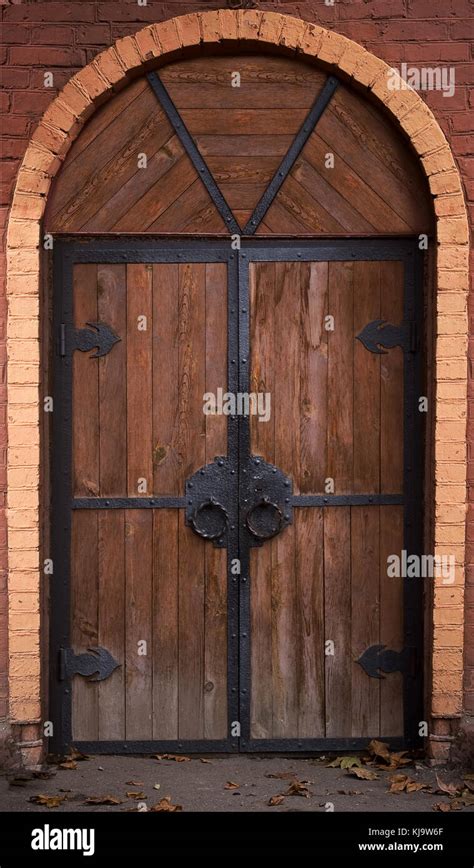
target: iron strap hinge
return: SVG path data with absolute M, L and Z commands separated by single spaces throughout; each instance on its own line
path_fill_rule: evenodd
M 58 677 L 59 681 L 64 681 L 71 678 L 75 675 L 80 675 L 86 678 L 90 682 L 102 681 L 109 677 L 116 668 L 121 666 L 106 649 L 99 646 L 88 648 L 87 652 L 76 654 L 72 648 L 68 648 L 60 647 L 58 654 Z

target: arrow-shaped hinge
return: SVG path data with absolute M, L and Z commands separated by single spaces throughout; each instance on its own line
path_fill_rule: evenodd
M 369 351 L 376 354 L 382 354 L 397 346 L 408 352 L 416 352 L 417 348 L 417 340 L 416 323 L 412 321 L 403 323 L 397 326 L 387 322 L 381 319 L 377 319 L 367 324 L 356 337 L 365 347 Z
M 91 682 L 102 681 L 109 677 L 116 668 L 120 665 L 107 650 L 102 647 L 88 648 L 88 652 L 77 654 L 70 648 L 61 648 L 59 651 L 59 658 L 58 675 L 60 682 L 71 678 L 76 674 L 84 676 Z
M 382 673 L 390 674 L 398 671 L 414 677 L 416 666 L 416 649 L 413 647 L 407 647 L 398 652 L 390 649 L 383 645 L 372 645 L 366 649 L 356 662 L 361 666 L 369 677 L 381 679 L 385 677 Z
M 78 350 L 82 352 L 87 352 L 95 348 L 98 350 L 90 356 L 94 358 L 102 357 L 109 353 L 115 344 L 121 340 L 121 339 L 110 326 L 103 322 L 86 322 L 88 328 L 78 329 L 71 329 L 70 333 L 70 347 L 71 351 Z M 66 356 L 67 329 L 65 324 L 61 324 L 59 338 L 59 350 L 61 358 Z

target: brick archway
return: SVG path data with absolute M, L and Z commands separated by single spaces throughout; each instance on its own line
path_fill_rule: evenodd
M 356 83 L 384 107 L 415 150 L 429 183 L 437 219 L 435 388 L 433 544 L 435 554 L 455 553 L 457 566 L 454 586 L 435 585 L 432 630 L 431 728 L 433 753 L 443 750 L 451 719 L 460 717 L 462 705 L 463 601 L 466 497 L 466 466 L 468 227 L 460 179 L 448 143 L 433 115 L 418 94 L 410 89 L 391 90 L 388 84 L 389 66 L 355 43 L 339 34 L 288 16 L 270 12 L 221 10 L 187 15 L 146 27 L 133 36 L 123 37 L 72 78 L 45 113 L 30 142 L 18 176 L 8 230 L 8 432 L 8 530 L 10 622 L 10 715 L 13 724 L 25 724 L 24 751 L 29 762 L 35 762 L 38 747 L 26 747 L 38 737 L 41 718 L 40 664 L 40 590 L 42 574 L 40 495 L 40 387 L 42 374 L 40 352 L 40 268 L 41 222 L 50 186 L 72 142 L 97 107 L 143 71 L 192 54 L 217 52 L 221 47 L 260 48 L 312 60 L 347 81 Z

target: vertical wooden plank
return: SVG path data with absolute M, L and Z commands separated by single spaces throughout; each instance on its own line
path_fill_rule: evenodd
M 275 355 L 274 350 L 274 317 L 275 263 L 251 263 L 249 275 L 250 313 L 251 391 L 270 394 L 270 419 L 266 422 L 261 422 L 254 415 L 250 420 L 251 450 L 253 454 L 260 455 L 270 463 L 274 463 L 275 447 L 274 417 L 275 405 L 274 380 Z M 251 656 L 251 700 L 250 707 L 252 738 L 271 738 L 273 733 L 272 664 L 272 543 L 270 542 L 259 548 L 252 548 L 250 552 Z
M 179 332 L 178 341 L 179 363 L 179 381 L 178 430 L 177 439 L 179 491 L 183 493 L 186 479 L 205 463 L 206 457 L 205 443 L 206 431 L 206 417 L 203 411 L 203 396 L 205 392 L 205 357 L 206 353 L 205 312 L 205 264 L 188 263 L 179 266 Z
M 153 517 L 153 606 L 152 610 L 153 632 L 153 739 L 178 739 L 178 543 L 178 522 L 182 523 L 182 515 L 179 510 L 155 510 Z
M 380 355 L 370 352 L 355 337 L 370 322 L 380 318 L 380 264 L 376 262 L 361 262 L 354 262 L 354 488 L 354 493 L 372 493 L 380 491 Z
M 298 725 L 297 737 L 323 737 L 325 733 L 324 688 L 324 616 L 323 510 L 314 508 L 303 509 L 299 508 L 294 511 L 295 539 L 295 582 L 297 630 L 295 640 L 297 651 Z
M 353 657 L 351 681 L 352 689 L 352 736 L 373 736 L 379 735 L 380 681 L 369 676 L 356 661 L 369 646 L 379 643 L 379 560 L 380 556 L 379 537 L 379 507 L 375 506 L 351 507 L 351 547 L 352 569 L 351 598 L 352 624 L 352 649 Z
M 380 506 L 380 643 L 393 650 L 401 651 L 404 645 L 403 626 L 403 578 L 387 577 L 387 557 L 394 554 L 400 555 L 403 548 L 403 506 Z M 403 735 L 404 729 L 403 700 L 403 675 L 399 671 L 387 675 L 380 683 L 380 736 Z
M 403 454 L 404 394 L 403 375 L 404 355 L 401 347 L 394 347 L 380 357 L 381 361 L 381 405 L 380 409 L 381 421 L 381 492 L 386 493 L 400 493 L 403 489 Z M 380 263 L 381 303 L 380 318 L 395 325 L 399 325 L 403 319 L 403 262 L 384 262 Z
M 205 267 L 205 392 L 216 394 L 218 387 L 227 392 L 227 266 L 223 263 L 207 263 Z M 224 414 L 205 415 L 205 457 L 206 463 L 210 462 L 218 455 L 225 455 L 227 451 L 227 418 Z
M 227 597 L 226 550 L 214 548 L 209 542 L 204 548 L 205 560 L 205 649 L 204 694 L 204 739 L 226 739 L 228 732 L 227 707 Z
M 73 649 L 77 653 L 86 652 L 88 648 L 98 646 L 98 558 L 97 513 L 92 511 L 73 511 L 72 517 L 71 560 L 71 640 Z M 76 676 L 72 683 L 72 712 L 73 738 L 77 740 L 97 740 L 99 731 L 98 722 L 98 685 Z
M 201 739 L 204 735 L 204 650 L 205 618 L 204 606 L 205 602 L 205 557 L 204 550 L 207 543 L 195 535 L 192 530 L 184 525 L 184 516 L 180 515 L 178 531 L 179 559 L 179 685 L 179 739 Z
M 274 418 L 273 414 L 274 390 L 273 391 L 276 359 L 274 349 L 274 307 L 275 263 L 263 262 L 261 263 L 251 263 L 249 271 L 250 317 L 250 387 L 252 392 L 270 394 L 270 417 L 268 421 L 260 421 L 257 416 L 250 416 L 251 452 L 261 456 L 270 463 L 274 463 Z
M 204 548 L 205 562 L 205 649 L 204 682 L 204 737 L 210 739 L 225 738 L 227 734 L 227 564 L 226 550 L 218 550 L 208 543 Z M 205 265 L 205 289 L 206 293 L 205 310 L 205 341 L 206 345 L 205 364 L 205 391 L 216 394 L 219 387 L 225 392 L 227 388 L 227 269 L 224 263 L 210 263 Z M 205 416 L 206 441 L 206 463 L 210 463 L 218 455 L 225 455 L 227 451 L 227 417 L 221 414 Z
M 178 468 L 179 490 L 184 491 L 185 479 L 204 464 L 206 459 L 205 440 L 205 416 L 203 412 L 203 399 L 205 385 L 205 265 L 192 263 L 179 265 L 179 334 L 178 341 L 179 353 Z M 178 535 L 179 561 L 179 738 L 202 738 L 204 731 L 203 704 L 204 672 L 205 596 L 205 566 L 204 541 L 196 536 L 184 523 L 184 516 L 180 516 Z
M 295 266 L 295 289 L 301 293 L 300 346 L 300 409 L 299 414 L 300 436 L 300 461 L 298 485 L 301 493 L 324 492 L 324 481 L 327 476 L 327 382 L 328 336 L 324 320 L 328 310 L 328 263 L 323 262 L 302 263 Z
M 178 474 L 177 434 L 178 426 L 178 311 L 179 307 L 178 286 L 178 264 L 153 264 L 153 453 L 154 495 L 182 495 Z
M 271 738 L 273 734 L 273 710 L 272 629 L 272 551 L 273 543 L 270 541 L 261 548 L 250 549 L 251 616 L 251 738 Z
M 127 269 L 127 441 L 127 489 L 129 497 L 140 496 L 151 496 L 153 492 L 152 439 L 152 338 L 153 332 L 152 309 L 152 265 L 128 264 Z
M 127 489 L 126 479 L 127 447 L 125 428 L 126 412 L 126 352 L 127 346 L 126 299 L 126 278 L 125 265 L 106 265 L 98 266 L 98 319 L 107 323 L 121 339 L 107 355 L 98 360 L 99 370 L 100 444 L 100 496 L 125 496 Z
M 108 679 L 96 685 L 99 697 L 99 736 L 100 740 L 121 739 L 125 738 L 125 681 L 126 667 L 128 663 L 124 641 L 125 603 L 124 510 L 100 510 L 98 514 L 99 542 L 98 556 L 99 572 L 99 645 L 107 649 L 120 665 Z
M 153 516 L 151 510 L 130 509 L 125 511 L 125 557 L 126 579 L 125 601 L 126 615 L 125 623 L 126 633 L 126 739 L 148 739 L 152 737 L 152 681 L 153 669 L 151 612 L 152 612 L 152 539 Z
M 291 475 L 296 482 L 295 487 L 298 491 L 300 445 L 299 430 L 295 428 L 296 437 L 288 437 L 289 420 L 299 419 L 300 393 L 300 289 L 298 284 L 299 270 L 293 263 L 275 263 L 275 335 L 285 336 L 286 352 L 280 354 L 276 365 L 274 386 L 275 398 L 273 411 L 275 419 L 275 462 L 283 472 Z M 296 632 L 296 607 L 294 573 L 295 567 L 295 530 L 293 524 L 272 541 L 272 664 L 273 686 L 273 737 L 293 737 L 297 731 L 297 715 L 298 703 L 296 673 L 296 651 L 294 639 Z
M 97 496 L 99 492 L 99 388 L 98 361 L 90 358 L 90 353 L 73 352 L 73 409 L 72 432 L 73 476 L 73 492 L 75 496 Z M 93 264 L 78 264 L 74 266 L 73 287 L 74 328 L 86 328 L 88 322 L 97 320 L 97 266 Z
M 334 493 L 340 494 L 353 492 L 353 425 L 354 403 L 353 397 L 354 379 L 353 359 L 354 351 L 353 314 L 353 262 L 330 262 L 329 267 L 329 299 L 328 312 L 334 319 L 334 330 L 328 333 L 328 407 L 327 430 L 327 449 L 328 453 L 327 476 L 334 480 Z
M 324 508 L 324 583 L 325 641 L 332 641 L 334 645 L 334 655 L 325 655 L 325 683 L 326 737 L 349 737 L 352 733 L 351 708 L 352 704 L 351 685 L 353 658 L 351 643 L 351 523 L 350 508 L 342 507 Z

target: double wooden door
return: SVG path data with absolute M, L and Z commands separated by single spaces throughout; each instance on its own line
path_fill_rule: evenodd
M 71 744 L 97 752 L 310 750 L 361 747 L 376 736 L 399 746 L 415 743 L 420 716 L 421 620 L 417 581 L 387 575 L 387 557 L 418 552 L 420 533 L 417 306 L 417 255 L 412 241 L 245 241 L 234 251 L 229 241 L 128 240 L 56 242 L 56 336 L 53 499 L 53 561 L 51 629 L 53 749 L 62 750 Z

